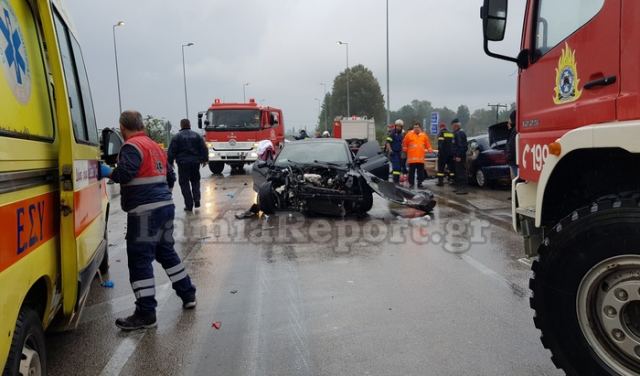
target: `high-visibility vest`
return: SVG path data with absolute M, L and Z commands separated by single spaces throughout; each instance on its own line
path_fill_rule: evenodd
M 428 136 L 423 132 L 417 134 L 413 131 L 409 131 L 405 136 L 403 142 L 403 149 L 407 154 L 407 163 L 411 164 L 416 163 L 424 163 L 425 159 L 426 151 L 432 149 Z
M 141 165 L 135 178 L 125 185 L 128 186 L 163 183 L 166 182 L 167 166 L 167 156 L 163 149 L 143 132 L 141 132 L 131 136 L 124 145 L 131 145 L 139 152 L 142 160 Z

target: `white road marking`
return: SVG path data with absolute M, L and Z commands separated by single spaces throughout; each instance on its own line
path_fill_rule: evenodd
M 115 376 L 119 375 L 130 357 L 136 349 L 139 343 L 147 332 L 145 331 L 133 332 L 127 337 L 122 340 L 111 357 L 108 362 L 102 370 L 99 376 Z
M 472 257 L 468 255 L 462 255 L 461 258 L 468 264 L 483 274 L 495 280 L 508 287 L 520 296 L 526 296 L 528 290 L 510 281 L 505 277 L 481 263 L 481 262 Z

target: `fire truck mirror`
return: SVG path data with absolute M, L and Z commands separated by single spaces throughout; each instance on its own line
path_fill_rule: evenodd
M 198 122 L 198 128 L 201 129 L 202 129 L 203 125 L 203 121 L 202 120 L 204 112 L 200 112 L 197 114 Z
M 507 0 L 485 0 L 482 8 L 481 9 L 481 16 L 483 20 L 484 38 L 489 41 L 502 41 L 504 38 L 506 27 L 507 17 L 508 11 Z
M 103 161 L 112 166 L 116 164 L 118 155 L 120 150 L 124 143 L 124 141 L 120 134 L 112 129 L 108 128 L 104 128 L 102 131 L 102 141 L 101 148 L 103 153 L 102 158 Z

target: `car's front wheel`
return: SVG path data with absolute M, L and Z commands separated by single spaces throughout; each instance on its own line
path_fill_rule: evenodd
M 257 199 L 258 199 L 257 203 L 260 210 L 265 214 L 269 215 L 274 214 L 277 209 L 278 200 L 277 199 L 276 194 L 273 189 L 272 183 L 268 181 L 261 185 L 258 191 Z

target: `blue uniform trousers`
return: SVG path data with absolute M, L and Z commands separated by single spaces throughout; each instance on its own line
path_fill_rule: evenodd
M 190 301 L 194 299 L 196 290 L 190 279 L 180 258 L 174 250 L 173 225 L 175 210 L 175 205 L 169 205 L 137 214 L 129 214 L 127 218 L 127 232 L 126 236 L 128 263 L 130 276 L 130 282 L 136 298 L 136 311 L 143 314 L 154 313 L 158 303 L 155 298 L 155 286 L 152 262 L 156 259 L 165 270 L 177 294 L 184 301 Z

